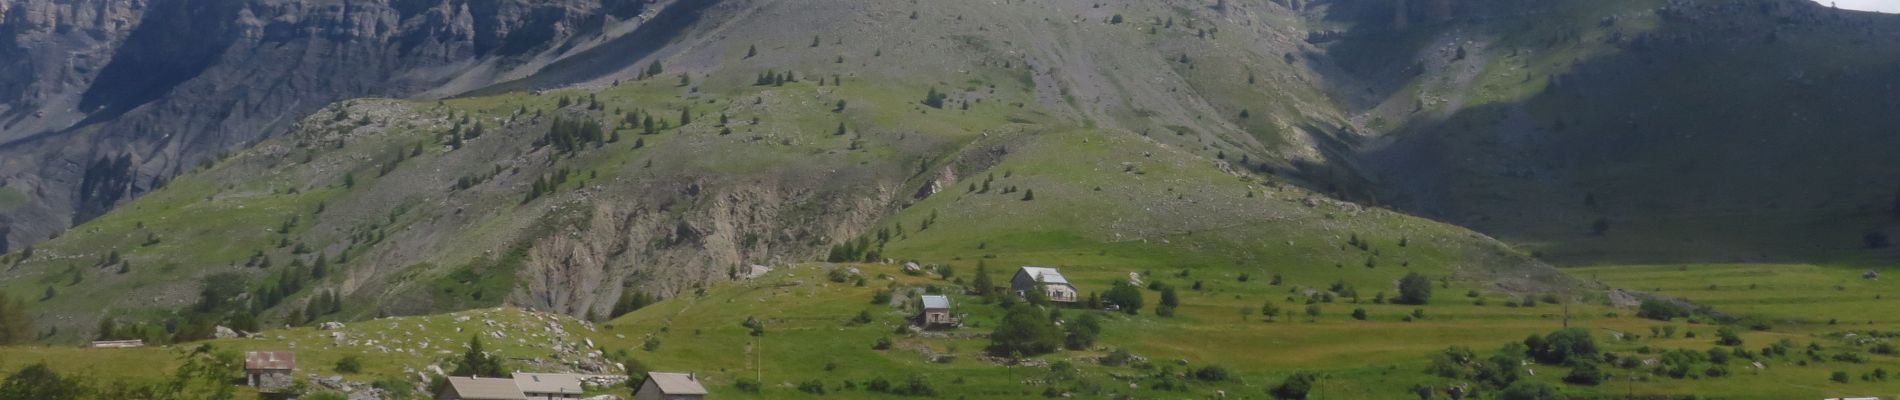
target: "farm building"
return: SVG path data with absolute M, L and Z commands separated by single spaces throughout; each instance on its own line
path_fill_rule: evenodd
M 1077 290 L 1057 269 L 1044 267 L 1024 266 L 1011 278 L 1011 289 L 1020 296 L 1027 296 L 1031 290 L 1041 290 L 1050 301 L 1062 303 L 1073 303 L 1077 301 Z
M 527 397 L 517 385 L 515 379 L 495 378 L 465 377 L 447 376 L 448 383 L 436 397 L 437 400 L 527 400 Z
M 582 381 L 580 375 L 552 373 L 514 373 L 513 378 L 516 385 L 528 400 L 544 400 L 575 399 L 580 398 L 583 393 Z
M 960 321 L 952 314 L 950 299 L 945 295 L 923 295 L 921 299 L 921 312 L 918 318 L 919 324 L 925 327 L 954 327 L 960 325 Z
M 135 340 L 118 340 L 96 341 L 90 343 L 87 347 L 94 348 L 135 348 L 144 346 L 143 340 L 133 339 Z
M 707 391 L 694 374 L 684 373 L 650 372 L 644 380 L 637 386 L 634 395 L 634 400 L 695 400 L 704 399 Z
M 293 371 L 295 367 L 295 361 L 294 354 L 290 352 L 246 352 L 245 361 L 246 385 L 257 388 L 258 392 L 271 393 L 276 393 L 290 388 L 293 384 Z

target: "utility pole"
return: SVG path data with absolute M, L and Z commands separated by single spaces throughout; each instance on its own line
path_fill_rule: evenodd
M 1564 314 L 1563 318 L 1562 323 L 1563 328 L 1568 328 L 1571 316 L 1570 311 L 1570 307 L 1571 299 L 1566 298 L 1563 303 L 1563 310 Z

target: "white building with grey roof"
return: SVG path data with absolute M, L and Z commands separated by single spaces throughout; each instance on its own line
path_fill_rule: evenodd
M 1011 280 L 1011 290 L 1020 296 L 1028 296 L 1031 291 L 1041 291 L 1051 302 L 1066 303 L 1073 303 L 1078 300 L 1076 288 L 1056 268 L 1025 266 L 1020 268 Z
M 708 392 L 694 374 L 686 373 L 658 372 L 649 372 L 644 380 L 637 386 L 634 395 L 634 400 L 703 400 Z

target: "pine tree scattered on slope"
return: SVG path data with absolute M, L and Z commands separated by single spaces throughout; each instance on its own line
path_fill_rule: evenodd
M 591 119 L 575 120 L 568 120 L 557 117 L 551 125 L 548 133 L 535 142 L 535 146 L 553 146 L 561 152 L 569 153 L 579 150 L 583 144 L 593 143 L 597 145 L 605 143 L 605 132 L 600 123 Z
M 501 364 L 501 360 L 486 353 L 479 335 L 473 335 L 470 340 L 468 347 L 450 375 L 453 376 L 503 377 L 505 373 Z
M 1896 191 L 1893 203 L 1893 213 L 1895 219 L 1900 219 L 1900 191 Z
M 632 291 L 631 290 L 622 294 L 621 298 L 614 305 L 610 314 L 610 318 L 615 318 L 638 310 L 655 302 L 655 298 L 647 293 Z
M 933 88 L 928 93 L 922 103 L 927 106 L 939 109 L 943 108 L 944 102 L 948 96 L 942 93 Z

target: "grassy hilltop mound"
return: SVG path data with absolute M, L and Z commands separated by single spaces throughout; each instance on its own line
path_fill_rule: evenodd
M 1150 268 L 1190 265 L 1376 267 L 1364 280 L 1389 279 L 1412 263 L 1442 269 L 1446 278 L 1492 283 L 1507 291 L 1567 285 L 1548 270 L 1480 235 L 1334 200 L 1305 187 L 1324 186 L 1297 166 L 1323 162 L 1312 137 L 1288 128 L 1339 119 L 1304 101 L 1251 109 L 1254 102 L 1315 95 L 1298 84 L 1310 71 L 1282 56 L 1296 44 L 1297 13 L 1278 4 L 1221 9 L 1189 4 L 1131 4 L 1119 9 L 1036 3 L 834 4 L 827 7 L 761 2 L 717 5 L 678 27 L 669 45 L 611 42 L 588 47 L 570 63 L 556 63 L 508 88 L 580 83 L 575 89 L 506 92 L 436 101 L 363 99 L 339 102 L 301 120 L 291 132 L 210 162 L 109 213 L 48 242 L 6 256 L 5 290 L 34 301 L 44 333 L 64 339 L 88 336 L 104 316 L 147 325 L 149 336 L 197 337 L 221 323 L 249 328 L 512 304 L 589 317 L 608 314 L 617 299 L 634 292 L 666 297 L 727 278 L 737 267 L 823 259 L 834 246 L 884 233 L 904 237 L 878 252 L 886 258 L 977 257 L 949 246 L 1060 250 L 1080 246 L 1127 252 Z M 810 24 L 811 36 L 753 32 L 848 10 L 866 11 L 832 24 Z M 649 62 L 607 61 L 616 49 L 652 51 Z M 1180 57 L 1110 50 L 1134 43 Z M 905 33 L 921 29 L 961 33 L 942 37 Z M 1356 235 L 1373 244 L 1355 253 L 1336 249 L 1358 245 Z M 1018 262 L 1060 264 L 1065 257 Z
M 1491 240 L 1460 229 L 1326 198 L 1273 176 L 1255 174 L 1132 131 L 1075 127 L 1010 102 L 1021 97 L 967 93 L 971 107 L 924 105 L 932 88 L 835 80 L 734 87 L 723 94 L 655 79 L 592 89 L 424 102 L 365 100 L 340 104 L 306 120 L 304 128 L 170 182 L 153 194 L 9 261 L 7 289 L 18 296 L 36 296 L 43 323 L 62 337 L 84 336 L 101 315 L 138 321 L 192 320 L 254 327 L 513 304 L 590 317 L 606 315 L 616 299 L 637 292 L 666 298 L 730 277 L 737 267 L 825 259 L 836 245 L 857 245 L 851 257 L 971 262 L 1000 253 L 1030 254 L 1000 261 L 1059 265 L 1121 259 L 1103 266 L 1134 269 L 1223 267 L 1257 274 L 1332 275 L 1370 285 L 1419 267 L 1488 288 L 1517 291 L 1571 287 L 1561 276 Z M 127 296 L 84 296 L 101 289 Z

